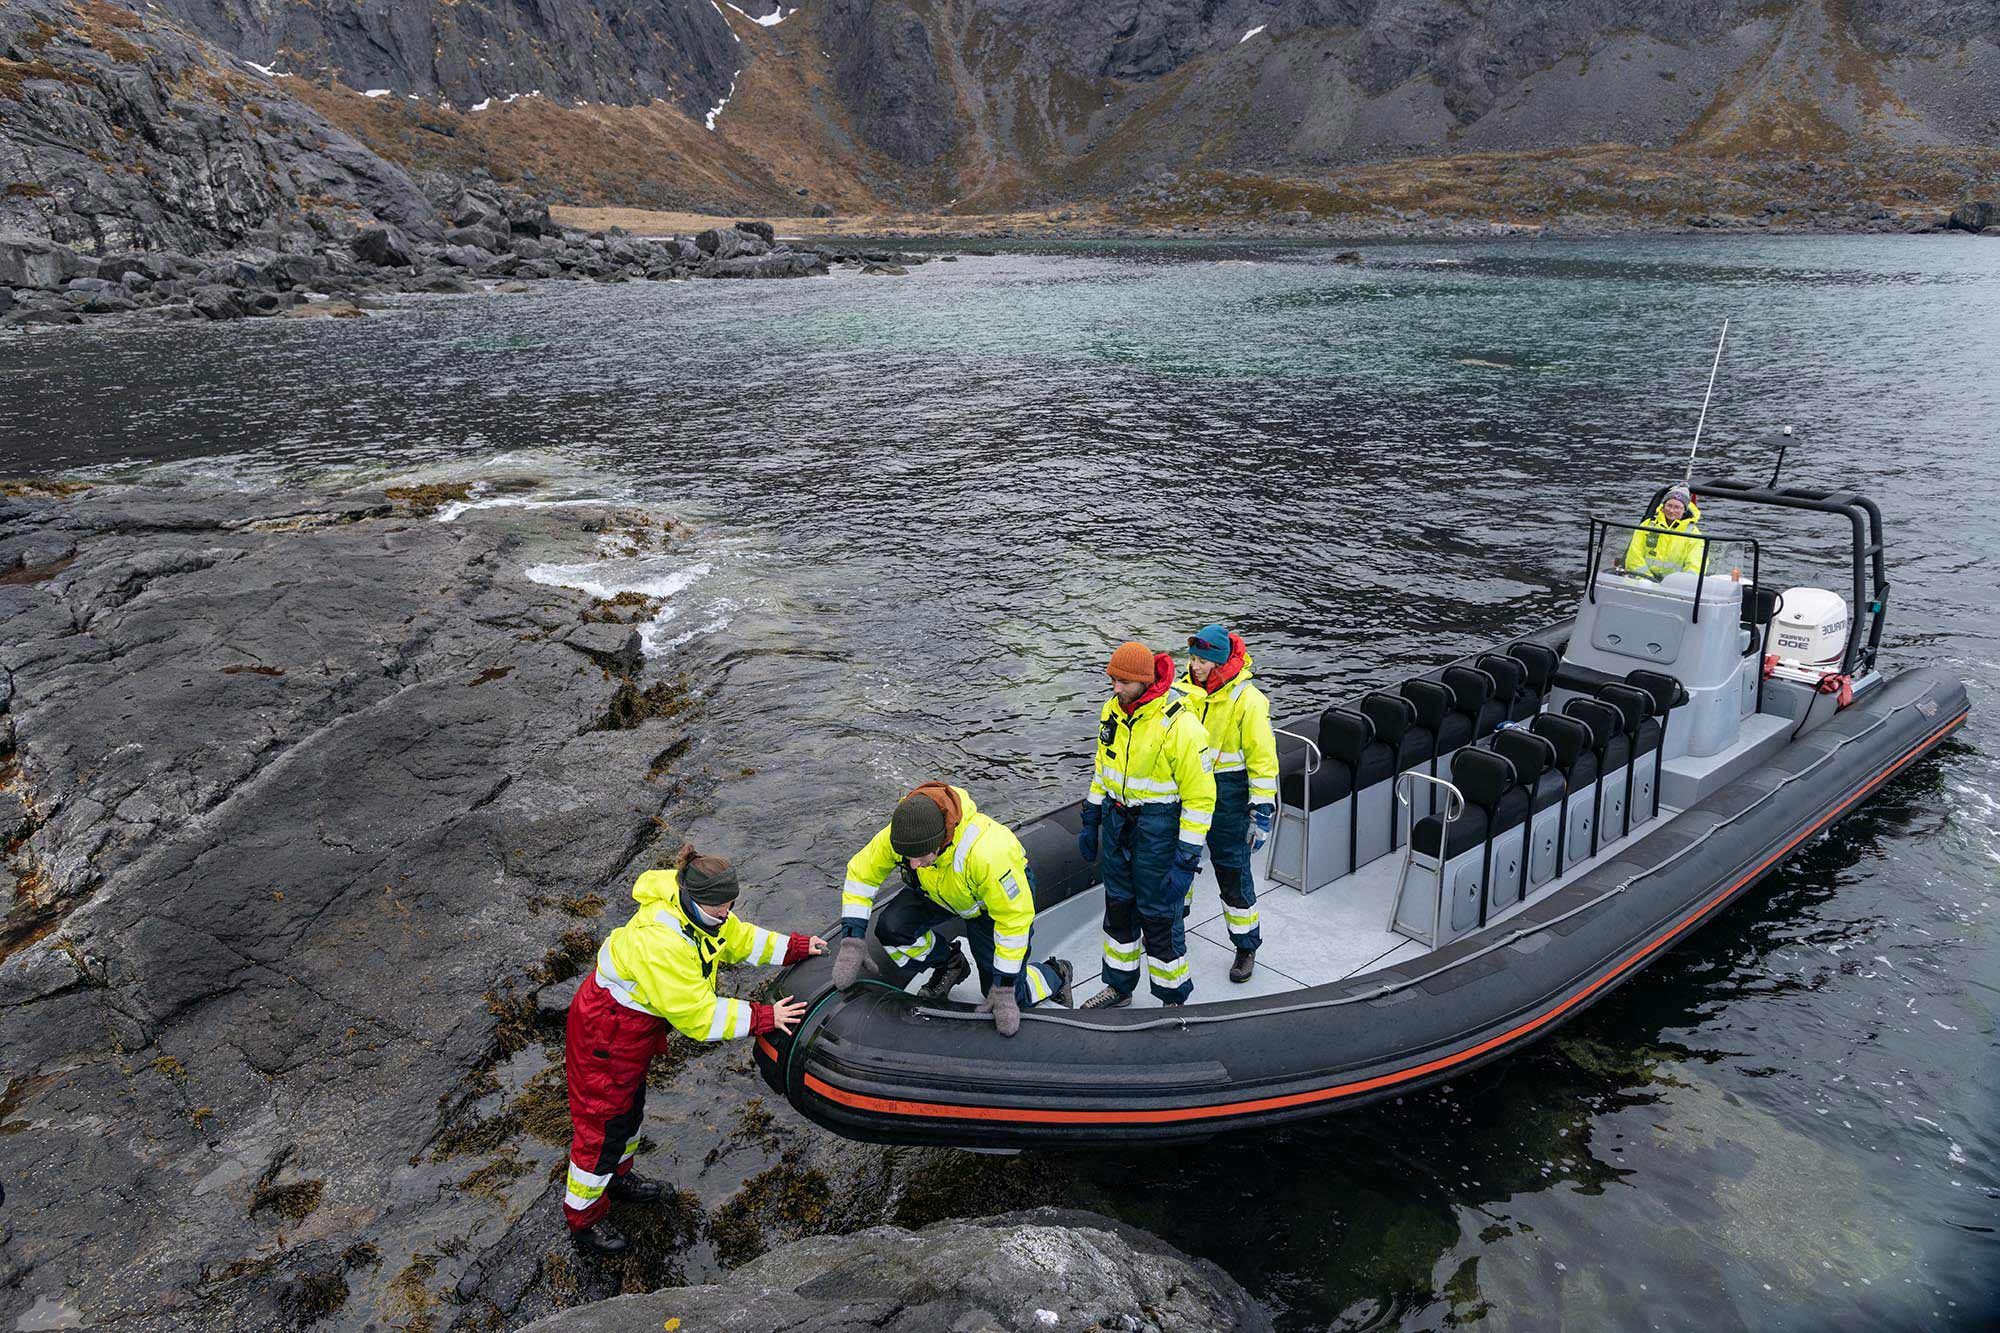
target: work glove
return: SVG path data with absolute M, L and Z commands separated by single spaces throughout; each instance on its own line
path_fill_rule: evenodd
M 847 936 L 840 941 L 836 949 L 832 973 L 832 985 L 839 990 L 844 990 L 853 985 L 859 978 L 867 956 L 867 947 L 864 939 L 857 936 Z
M 987 993 L 986 999 L 977 1008 L 977 1012 L 992 1012 L 996 1029 L 1004 1037 L 1013 1037 L 1020 1028 L 1021 1020 L 1014 980 L 1009 978 L 1002 980 L 997 979 Z
M 1192 882 L 1200 869 L 1201 850 L 1183 843 L 1179 847 L 1174 860 L 1163 880 L 1164 898 L 1180 897 L 1186 903 L 1191 897 Z
M 1082 825 L 1078 839 L 1079 850 L 1086 862 L 1094 864 L 1099 860 L 1100 840 L 1100 828 L 1102 821 L 1102 810 L 1100 805 L 1086 802 L 1082 811 Z
M 1274 805 L 1261 803 L 1250 806 L 1250 825 L 1246 832 L 1246 840 L 1252 852 L 1261 851 L 1270 836 L 1273 824 Z

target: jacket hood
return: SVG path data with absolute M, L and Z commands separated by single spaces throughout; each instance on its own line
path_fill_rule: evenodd
M 1128 705 L 1121 702 L 1120 706 L 1127 716 L 1135 715 L 1141 708 L 1167 694 L 1174 685 L 1175 673 L 1172 656 L 1159 652 L 1155 657 L 1155 678 L 1153 683 L 1139 699 Z
M 678 912 L 679 888 L 678 872 L 672 869 L 656 869 L 647 871 L 638 876 L 632 890 L 632 897 L 642 906 L 655 906 L 672 905 Z
M 1199 691 L 1205 695 L 1217 695 L 1225 686 L 1250 678 L 1250 652 L 1236 630 L 1230 630 L 1230 658 L 1208 673 L 1208 685 L 1197 685 L 1191 670 L 1180 677 L 1180 689 L 1191 695 Z

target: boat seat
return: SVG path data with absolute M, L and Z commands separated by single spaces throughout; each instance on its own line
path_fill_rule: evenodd
M 1625 829 L 1625 772 L 1630 760 L 1630 740 L 1624 729 L 1624 714 L 1611 704 L 1595 698 L 1575 698 L 1565 704 L 1563 713 L 1584 723 L 1590 729 L 1597 770 L 1593 783 L 1594 798 L 1588 853 L 1593 856 L 1605 845 L 1622 835 Z
M 1566 780 L 1558 767 L 1555 746 L 1546 738 L 1527 729 L 1511 728 L 1495 734 L 1490 741 L 1490 747 L 1514 764 L 1518 779 L 1532 793 L 1531 810 L 1540 811 L 1558 803 L 1566 790 Z
M 1459 818 L 1450 822 L 1441 853 L 1438 846 L 1446 824 L 1440 816 L 1429 816 L 1418 822 L 1412 834 L 1412 851 L 1439 861 L 1447 861 L 1484 843 L 1524 821 L 1530 811 L 1530 793 L 1520 783 L 1512 763 L 1494 750 L 1471 747 L 1456 752 L 1451 765 L 1451 779 L 1464 798 L 1465 806 Z
M 1521 662 L 1509 655 L 1485 654 L 1476 659 L 1475 666 L 1492 677 L 1495 683 L 1494 699 L 1506 710 L 1502 722 L 1522 722 L 1533 716 L 1539 706 L 1539 698 L 1525 690 L 1526 670 Z
M 1531 640 L 1517 643 L 1508 648 L 1507 655 L 1521 663 L 1524 671 L 1523 690 L 1533 696 L 1533 706 L 1527 710 L 1527 716 L 1532 716 L 1539 712 L 1546 699 L 1561 663 L 1560 654 L 1545 644 Z
M 1564 805 L 1568 785 L 1556 766 L 1558 758 L 1554 743 L 1530 730 L 1518 727 L 1501 730 L 1490 740 L 1491 748 L 1514 765 L 1517 779 L 1529 797 L 1525 854 L 1518 858 L 1518 873 L 1511 877 L 1495 876 L 1486 888 L 1489 911 L 1502 909 L 1522 900 L 1534 888 L 1555 880 L 1562 864 Z
M 1322 713 L 1317 737 L 1321 753 L 1321 767 L 1310 780 L 1310 802 L 1303 799 L 1306 784 L 1303 772 L 1282 779 L 1281 796 L 1285 803 L 1311 811 L 1331 805 L 1362 787 L 1390 776 L 1388 765 L 1394 758 L 1386 745 L 1377 753 L 1369 753 L 1374 741 L 1373 725 L 1364 714 L 1336 706 Z
M 1507 716 L 1507 706 L 1495 697 L 1497 685 L 1492 674 L 1478 668 L 1456 665 L 1445 668 L 1440 681 L 1452 693 L 1454 709 L 1469 720 L 1472 742 L 1491 734 Z
M 1392 771 L 1399 774 L 1428 766 L 1435 756 L 1435 733 L 1418 725 L 1415 705 L 1404 696 L 1382 691 L 1364 696 L 1358 705 L 1374 726 L 1377 740 L 1388 747 L 1394 756 Z M 1409 817 L 1401 802 L 1394 802 L 1390 811 L 1390 850 L 1401 845 Z M 1424 789 L 1409 793 L 1411 808 L 1429 812 L 1430 784 L 1414 783 L 1410 787 Z
M 1429 732 L 1432 738 L 1432 774 L 1437 775 L 1437 762 L 1470 741 L 1470 720 L 1457 713 L 1452 707 L 1452 694 L 1435 680 L 1420 678 L 1403 683 L 1400 694 L 1411 703 L 1416 712 L 1417 726 Z
M 1544 713 L 1537 716 L 1530 725 L 1530 731 L 1550 742 L 1555 752 L 1555 769 L 1572 790 L 1595 781 L 1597 774 L 1597 756 L 1591 728 L 1576 717 L 1563 714 Z

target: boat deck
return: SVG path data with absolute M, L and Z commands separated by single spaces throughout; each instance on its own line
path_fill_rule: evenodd
M 1309 894 L 1270 881 L 1265 857 L 1260 854 L 1255 865 L 1262 938 L 1253 975 L 1246 983 L 1231 983 L 1227 974 L 1234 957 L 1212 868 L 1205 864 L 1196 881 L 1194 903 L 1187 920 L 1187 951 L 1195 984 L 1190 1003 L 1261 996 L 1326 984 L 1425 955 L 1429 947 L 1388 929 L 1405 853 L 1398 849 Z M 1074 964 L 1074 998 L 1079 1004 L 1101 989 L 1102 892 L 1095 888 L 1039 914 L 1033 936 L 1030 958 L 1040 962 L 1054 955 Z M 1634 841 L 1667 824 L 1681 809 L 1663 804 L 1658 818 L 1633 831 L 1489 919 L 1489 925 L 1502 922 L 1585 873 L 1626 853 Z M 975 1005 L 983 998 L 975 975 L 954 989 L 952 999 Z M 1143 966 L 1134 1006 L 1159 1006 L 1145 982 Z M 911 978 L 907 989 L 916 989 L 930 974 L 924 971 Z

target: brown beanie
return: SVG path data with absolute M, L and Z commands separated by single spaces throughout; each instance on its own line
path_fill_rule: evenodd
M 1151 684 L 1156 680 L 1155 654 L 1143 644 L 1135 641 L 1129 641 L 1119 645 L 1112 654 L 1105 673 L 1113 680 Z

